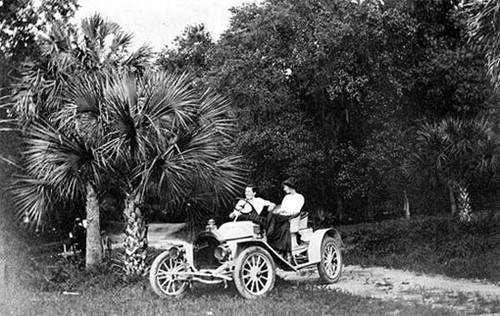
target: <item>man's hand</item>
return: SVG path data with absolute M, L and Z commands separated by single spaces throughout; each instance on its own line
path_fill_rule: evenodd
M 232 219 L 241 215 L 241 212 L 235 209 L 234 211 L 229 214 L 229 217 Z

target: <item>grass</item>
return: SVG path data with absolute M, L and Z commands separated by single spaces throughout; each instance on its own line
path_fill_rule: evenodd
M 274 289 L 269 296 L 259 300 L 249 301 L 240 297 L 232 285 L 225 289 L 222 285 L 197 285 L 182 299 L 161 299 L 153 293 L 146 279 L 140 278 L 126 281 L 107 269 L 91 272 L 80 271 L 76 266 L 69 268 L 65 265 L 66 272 L 72 274 L 70 278 L 58 280 L 42 277 L 43 281 L 51 284 L 40 287 L 42 283 L 36 283 L 23 289 L 19 287 L 1 296 L 7 298 L 4 310 L 0 310 L 0 314 L 25 315 L 135 315 L 133 316 L 166 314 L 173 315 L 343 315 L 456 315 L 456 312 L 446 309 L 433 309 L 419 305 L 382 301 L 357 297 L 342 293 L 326 290 L 322 287 L 311 283 L 300 283 L 278 280 Z
M 0 315 L 154 315 L 159 314 L 182 315 L 377 315 L 456 315 L 460 313 L 447 307 L 433 308 L 416 303 L 392 302 L 364 298 L 326 289 L 315 282 L 295 282 L 278 279 L 274 288 L 268 297 L 253 301 L 242 299 L 232 284 L 226 289 L 219 285 L 197 285 L 182 299 L 161 299 L 153 293 L 146 277 L 124 279 L 112 268 L 111 261 L 104 267 L 96 271 L 85 271 L 79 263 L 71 263 L 57 256 L 46 256 L 28 257 L 20 251 L 16 251 L 17 261 L 11 256 L 5 275 L 9 276 L 0 289 Z M 339 227 L 348 246 L 344 257 L 346 264 L 377 265 L 423 272 L 447 274 L 454 277 L 483 278 L 493 281 L 499 281 L 499 223 L 491 220 L 474 222 L 466 225 L 461 225 L 445 217 L 414 219 L 410 221 L 398 220 L 356 227 Z M 500 311 L 500 303 L 481 304 L 478 297 L 479 312 Z M 148 260 L 152 260 L 157 252 L 152 250 Z
M 381 266 L 409 270 L 419 272 L 441 274 L 456 278 L 483 279 L 496 283 L 500 282 L 500 219 L 491 217 L 481 217 L 469 223 L 461 224 L 448 217 L 424 217 L 410 220 L 395 220 L 369 225 L 364 225 L 359 228 L 340 228 L 348 249 L 345 255 L 346 264 L 357 264 L 365 266 Z

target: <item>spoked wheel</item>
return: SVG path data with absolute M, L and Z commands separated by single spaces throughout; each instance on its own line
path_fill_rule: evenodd
M 341 250 L 339 246 L 332 237 L 325 237 L 322 242 L 321 251 L 321 260 L 318 264 L 318 270 L 320 278 L 323 282 L 328 283 L 333 283 L 337 282 L 340 277 L 342 269 L 342 255 Z
M 237 289 L 242 296 L 248 299 L 253 299 L 264 296 L 274 287 L 275 279 L 275 264 L 271 256 L 264 248 L 253 246 L 244 250 L 237 258 L 235 262 L 234 280 Z
M 188 272 L 189 268 L 185 261 L 182 257 L 172 258 L 168 250 L 158 256 L 153 262 L 149 276 L 150 283 L 155 293 L 162 297 L 181 297 L 185 292 L 189 286 L 189 282 L 183 272 Z

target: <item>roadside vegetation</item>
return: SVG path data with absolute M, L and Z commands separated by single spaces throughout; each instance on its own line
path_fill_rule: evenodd
M 410 270 L 416 272 L 440 274 L 456 278 L 482 279 L 495 283 L 500 283 L 500 225 L 500 218 L 485 214 L 478 218 L 468 223 L 457 223 L 455 219 L 448 216 L 434 217 L 422 217 L 409 220 L 392 220 L 350 227 L 340 227 L 348 249 L 345 258 L 347 264 L 356 264 L 364 266 L 382 266 L 390 268 Z

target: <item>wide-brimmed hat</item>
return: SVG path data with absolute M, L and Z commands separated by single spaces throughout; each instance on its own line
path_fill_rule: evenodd
M 296 189 L 297 185 L 297 179 L 294 177 L 289 177 L 289 178 L 284 181 L 283 180 L 282 186 L 286 186 L 285 185 L 291 188 Z

